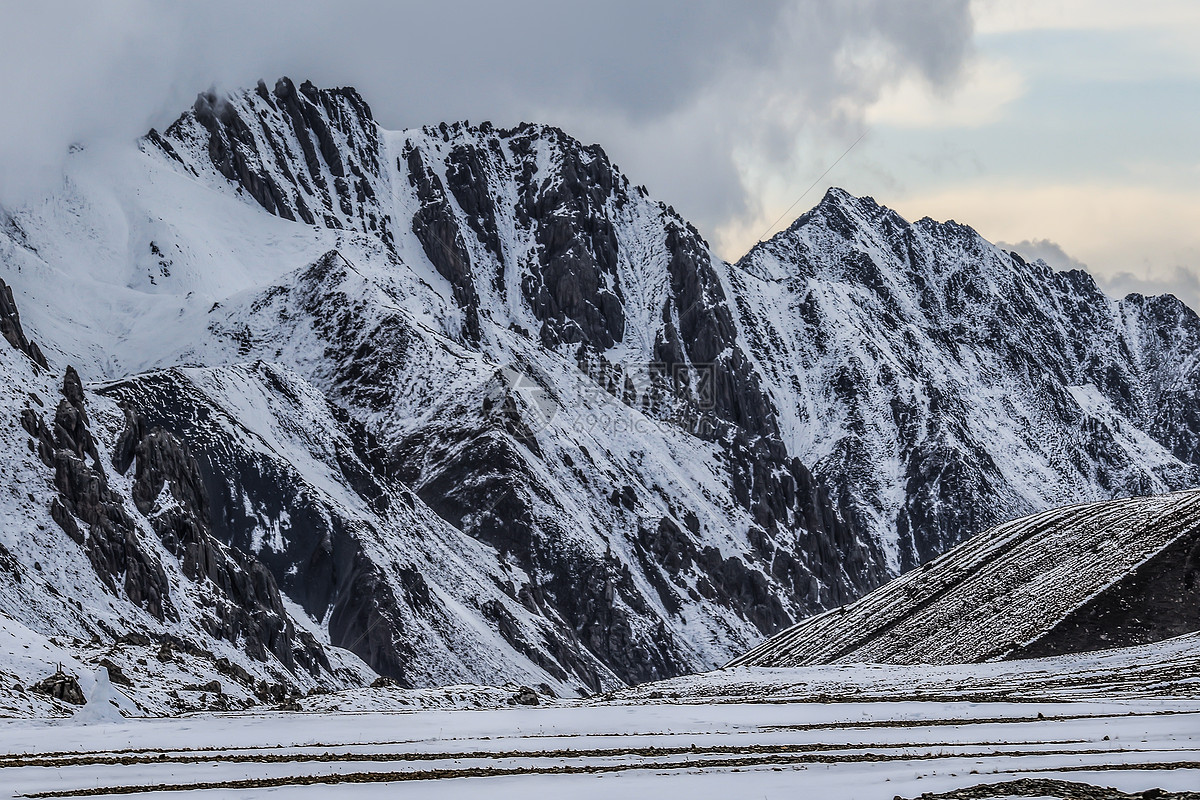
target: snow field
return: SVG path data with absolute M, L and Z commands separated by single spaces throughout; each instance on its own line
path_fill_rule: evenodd
M 210 715 L 83 726 L 23 720 L 0 724 L 0 797 L 57 796 L 108 789 L 150 797 L 168 797 L 163 787 L 204 789 L 207 797 L 394 796 L 399 788 L 408 797 L 517 796 L 628 797 L 770 797 L 893 798 L 1024 777 L 1051 777 L 1141 791 L 1155 786 L 1178 791 L 1200 787 L 1200 701 L 1107 701 L 1079 703 L 865 703 L 577 705 L 545 708 L 401 713 Z

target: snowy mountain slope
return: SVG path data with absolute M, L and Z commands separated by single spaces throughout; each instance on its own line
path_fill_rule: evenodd
M 1151 643 L 1200 629 L 1200 492 L 1190 491 L 1153 497 L 1133 498 L 1055 509 L 998 526 L 962 544 L 917 570 L 911 571 L 856 602 L 806 620 L 732 661 L 732 665 L 784 667 L 834 663 L 950 664 L 1073 653 Z
M 848 586 L 869 586 L 881 579 L 867 546 L 843 526 L 804 468 L 780 444 L 770 406 L 735 337 L 732 320 L 712 255 L 698 234 L 666 207 L 650 201 L 610 164 L 599 147 L 584 147 L 554 128 L 526 125 L 510 131 L 457 124 L 381 136 L 381 170 L 396 164 L 398 173 L 376 182 L 392 192 L 375 191 L 376 216 L 392 225 L 385 240 L 400 262 L 435 289 L 439 299 L 452 298 L 465 316 L 460 324 L 443 324 L 441 332 L 499 364 L 540 361 L 540 374 L 582 369 L 596 384 L 618 390 L 628 405 L 707 439 L 724 441 L 730 457 L 728 482 L 738 504 L 751 512 L 769 551 L 796 552 L 791 539 L 800 528 L 824 550 L 799 589 L 816 607 L 845 595 Z M 242 97 L 239 114 L 269 121 L 272 101 L 261 92 Z M 167 133 L 180 137 L 197 124 L 187 115 Z M 358 410 L 356 416 L 367 419 L 379 409 Z M 395 279 L 370 275 L 377 284 Z M 360 272 L 368 267 L 349 255 Z M 775 569 L 797 571 L 786 562 Z
M 808 614 L 843 604 L 990 523 L 1050 504 L 1194 484 L 1194 314 L 1171 300 L 1130 298 L 1107 339 L 1108 301 L 1081 288 L 1059 291 L 1052 329 L 1025 351 L 979 334 L 971 358 L 1012 360 L 1029 391 L 1012 401 L 1001 396 L 1009 376 L 958 366 L 940 316 L 910 327 L 915 344 L 896 331 L 893 306 L 869 298 L 891 263 L 869 213 L 846 216 L 847 241 L 874 241 L 827 293 L 854 298 L 809 321 L 791 296 L 802 248 L 788 243 L 820 210 L 734 267 L 719 261 L 696 230 L 621 174 L 599 147 L 582 145 L 554 127 L 453 124 L 396 132 L 382 130 L 353 89 L 323 90 L 286 80 L 226 97 L 207 94 L 163 133 L 151 132 L 134 151 L 83 148 L 71 154 L 63 190 L 49 199 L 0 214 L 0 265 L 50 365 L 72 365 L 108 399 L 129 402 L 146 425 L 163 428 L 194 454 L 214 536 L 264 562 L 295 609 L 378 671 L 410 684 L 527 681 L 570 693 L 712 667 Z M 965 234 L 929 238 L 912 270 L 991 269 L 999 251 Z M 928 303 L 963 310 L 960 277 L 927 285 Z M 863 374 L 900 377 L 858 380 L 851 353 L 887 352 Z M 810 271 L 838 271 L 844 245 L 828 245 Z M 989 319 L 968 318 L 973 329 L 999 330 L 1011 299 Z M 1076 341 L 1087 341 L 1098 366 L 1077 369 Z M 771 247 L 777 261 L 755 267 Z M 1011 286 L 986 283 L 1008 299 Z
M 983 528 L 1027 513 L 1074 502 L 1195 487 L 1200 319 L 1174 297 L 1108 299 L 1083 271 L 1056 272 L 1041 262 L 1028 263 L 991 245 L 968 227 L 924 219 L 911 224 L 872 201 L 832 189 L 818 206 L 776 237 L 758 246 L 728 271 L 742 330 L 779 411 L 785 442 L 853 508 L 854 519 L 880 539 L 894 568 L 910 569 Z
M 806 611 L 787 596 L 773 597 L 751 581 L 764 556 L 745 544 L 754 522 L 733 498 L 718 447 L 626 406 L 578 370 L 517 333 L 497 333 L 512 361 L 500 366 L 393 311 L 383 275 L 372 281 L 337 252 L 332 252 L 258 295 L 231 298 L 208 316 L 212 357 L 245 342 L 244 358 L 260 354 L 304 368 L 335 405 L 321 420 L 303 421 L 304 439 L 271 445 L 308 483 L 342 487 L 378 529 L 376 540 L 396 549 L 396 531 L 427 530 L 430 524 L 388 518 L 399 491 L 492 549 L 494 559 L 463 583 L 489 588 L 460 599 L 504 633 L 527 611 L 515 599 L 553 623 L 553 630 L 511 642 L 521 652 L 545 636 L 551 644 L 535 658 L 576 675 L 591 691 L 609 684 L 613 677 L 560 631 L 569 630 L 624 681 L 674 674 L 694 663 L 712 663 Z M 124 397 L 198 453 L 213 496 L 225 497 L 226 539 L 246 549 L 279 534 L 279 525 L 242 514 L 247 489 L 279 519 L 288 514 L 287 557 L 262 554 L 297 599 L 315 589 L 306 567 L 319 524 L 279 502 L 279 478 L 229 480 L 261 471 L 240 461 L 209 458 L 211 419 L 233 418 L 240 429 L 294 428 L 304 416 L 286 396 L 306 392 L 314 407 L 326 402 L 296 374 L 258 361 L 251 370 L 229 367 L 222 386 L 252 385 L 254 392 L 209 394 L 195 403 L 213 412 L 175 404 L 196 390 L 160 373 L 103 389 Z M 363 419 L 356 470 L 345 470 L 346 456 L 323 457 L 332 467 L 307 464 L 300 455 L 329 431 L 354 427 L 337 403 Z M 493 674 L 407 666 L 363 655 L 379 670 L 410 682 L 423 673 L 444 680 L 500 680 Z M 385 503 L 365 502 L 344 489 L 358 474 L 373 483 L 388 475 L 401 483 L 357 492 Z M 782 580 L 810 580 L 805 562 L 796 558 Z M 444 630 L 445 646 L 462 648 L 461 631 Z M 437 574 L 436 558 L 418 570 L 427 577 Z M 504 585 L 511 598 L 490 596 L 495 585 Z M 319 619 L 327 609 L 301 601 Z M 187 358 L 210 356 L 197 346 Z M 401 550 L 422 545 L 405 537 Z M 258 378 L 257 371 L 288 377 Z
M 524 577 L 498 561 L 494 554 L 445 524 L 400 483 L 388 479 L 371 449 L 373 441 L 298 375 L 276 365 L 257 363 L 223 368 L 168 370 L 105 386 L 101 391 L 147 413 L 150 424 L 176 430 L 197 457 L 209 492 L 223 510 L 216 524 L 216 534 L 262 559 L 279 578 L 284 591 L 311 617 L 327 624 L 332 642 L 359 655 L 378 671 L 409 686 L 435 680 L 542 682 L 572 694 L 581 683 L 593 689 L 618 681 L 599 661 L 559 638 L 558 630 L 535 618 L 498 586 Z M 508 622 L 506 642 L 486 619 L 488 611 Z M 570 672 L 556 665 L 551 654 L 556 648 L 571 653 Z
M 194 467 L 185 449 L 161 431 L 140 428 L 110 401 L 83 390 L 73 369 L 62 380 L 33 360 L 37 344 L 27 341 L 19 318 L 6 312 L 3 321 L 20 347 L 0 343 L 0 436 L 4 441 L 0 466 L 7 499 L 0 506 L 0 633 L 5 643 L 0 660 L 0 708 L 26 713 L 62 708 L 62 702 L 28 691 L 65 664 L 67 673 L 84 682 L 98 665 L 110 668 L 127 712 L 162 713 L 200 707 L 237 708 L 319 686 L 334 688 L 360 684 L 370 673 L 360 661 L 329 645 L 326 634 L 293 614 L 264 565 L 214 539 L 207 526 L 204 493 L 196 491 Z M 179 691 L 185 685 L 206 686 L 216 679 L 222 690 Z

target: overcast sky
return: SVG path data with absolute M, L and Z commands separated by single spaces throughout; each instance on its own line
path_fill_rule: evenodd
M 454 119 L 549 122 L 603 146 L 631 178 L 694 221 L 726 257 L 737 258 L 792 204 L 800 201 L 777 228 L 815 203 L 831 183 L 875 197 L 909 217 L 953 218 L 1062 267 L 1086 264 L 1111 290 L 1173 291 L 1200 307 L 1200 3 L 1188 0 L 764 0 L 749 4 L 679 0 L 382 2 L 297 0 L 288 3 L 107 1 L 0 0 L 0 203 L 14 204 L 54 186 L 68 145 L 102 138 L 131 142 L 150 126 L 165 126 L 209 85 L 230 89 L 281 76 L 359 88 L 385 127 L 396 128 Z M 861 136 L 861 140 L 807 196 L 800 195 Z

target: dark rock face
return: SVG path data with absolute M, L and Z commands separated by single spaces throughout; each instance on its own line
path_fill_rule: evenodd
M 832 557 L 832 545 L 825 536 L 842 526 L 835 514 L 797 518 L 805 532 L 788 534 L 780 525 L 755 530 L 751 551 L 742 556 L 722 554 L 716 547 L 699 545 L 700 523 L 694 513 L 681 509 L 660 518 L 656 526 L 643 524 L 649 500 L 629 486 L 613 490 L 609 500 L 615 531 L 628 526 L 636 532 L 634 565 L 619 559 L 614 553 L 564 546 L 563 520 L 571 520 L 573 509 L 556 499 L 570 494 L 546 480 L 537 462 L 547 456 L 536 449 L 536 437 L 514 425 L 507 415 L 481 415 L 466 402 L 450 405 L 416 432 L 401 439 L 392 451 L 397 476 L 415 489 L 419 497 L 446 522 L 493 547 L 531 579 L 506 590 L 532 610 L 554 621 L 559 632 L 543 641 L 559 663 L 577 675 L 590 654 L 628 683 L 653 680 L 687 671 L 686 645 L 656 617 L 655 600 L 674 618 L 682 613 L 686 602 L 708 603 L 730 610 L 766 635 L 793 623 L 796 606 L 828 602 L 819 585 L 842 585 L 842 574 L 803 562 L 792 553 L 809 546 Z M 795 474 L 776 481 L 792 493 L 776 498 L 786 514 L 805 499 L 829 504 L 809 475 L 795 463 Z M 514 628 L 497 610 L 490 615 L 503 636 L 521 653 L 529 650 L 528 644 L 506 632 Z M 651 583 L 653 594 L 646 594 L 634 578 L 635 571 Z M 596 678 L 586 682 L 594 690 Z
M 331 668 L 321 647 L 306 637 L 299 637 L 284 608 L 272 573 L 259 561 L 218 542 L 208 528 L 210 510 L 198 464 L 182 444 L 169 433 L 157 428 L 143 435 L 134 450 L 135 474 L 132 499 L 139 512 L 146 516 L 166 548 L 178 559 L 187 578 L 204 586 L 224 602 L 213 602 L 212 614 L 200 621 L 210 636 L 241 644 L 251 657 L 264 662 L 269 652 L 292 671 L 299 665 L 316 675 Z M 148 426 L 134 414 L 127 410 L 127 426 L 121 441 L 130 440 Z M 172 500 L 163 511 L 155 508 L 165 489 Z
M 1135 404 L 1140 394 L 1144 404 L 1138 409 L 1149 433 L 1184 463 L 1200 464 L 1200 370 L 1191 365 L 1194 355 L 1200 348 L 1200 321 L 1195 312 L 1172 295 L 1148 297 L 1133 293 L 1121 302 L 1127 318 L 1135 322 L 1136 338 L 1124 346 L 1131 351 L 1135 345 L 1142 359 L 1141 379 L 1119 369 L 1094 369 L 1114 394 Z
M 406 150 L 407 169 L 410 182 L 416 191 L 421 207 L 413 216 L 412 229 L 420 242 L 427 257 L 440 273 L 452 286 L 455 300 L 466 316 L 463 334 L 468 340 L 477 341 L 479 337 L 479 299 L 475 289 L 470 257 L 467 251 L 456 219 L 451 209 L 440 178 L 427 166 L 419 149 L 410 145 Z
M 55 698 L 64 702 L 76 705 L 84 705 L 87 701 L 75 676 L 67 674 L 60 670 L 53 675 L 37 683 L 30 687 L 33 692 Z
M 328 616 L 331 642 L 358 655 L 377 672 L 404 687 L 416 686 L 421 677 L 412 673 L 411 665 L 415 652 L 404 636 L 404 616 L 399 609 L 399 602 L 388 581 L 384 580 L 379 569 L 349 537 L 342 536 L 339 549 L 351 551 L 349 564 L 335 571 L 319 563 L 316 573 L 326 572 L 329 576 L 326 590 L 334 599 Z M 420 587 L 420 575 L 410 571 L 413 586 Z M 427 611 L 429 603 L 427 595 L 422 598 Z
M 818 558 L 816 580 L 832 589 L 823 602 L 838 604 L 879 583 L 884 577 L 879 553 L 855 535 L 849 523 L 850 510 L 833 502 L 825 488 L 798 459 L 792 458 L 781 441 L 777 415 L 759 375 L 742 349 L 729 305 L 706 246 L 693 227 L 681 225 L 669 227 L 667 238 L 672 295 L 663 311 L 664 324 L 656 344 L 657 357 L 676 391 L 713 423 L 691 428 L 698 434 L 728 442 L 731 478 L 736 498 L 753 513 L 756 523 L 776 542 L 771 551 L 786 560 L 794 550 L 787 543 L 796 538 L 803 552 L 834 555 L 827 572 L 825 558 Z M 810 598 L 809 581 L 788 565 L 780 566 L 795 597 Z M 784 617 L 763 632 L 771 633 L 791 623 Z
M 112 683 L 118 685 L 128 687 L 134 687 L 133 682 L 121 667 L 107 658 L 101 658 L 98 663 L 101 667 L 105 668 Z
M 590 660 L 596 658 L 626 682 L 638 682 L 676 674 L 686 668 L 677 655 L 679 648 L 664 629 L 652 635 L 634 624 L 636 617 L 647 614 L 646 601 L 634 584 L 628 567 L 608 554 L 562 551 L 562 535 L 526 497 L 551 498 L 549 487 L 539 485 L 527 451 L 508 431 L 486 419 L 468 421 L 457 415 L 451 423 L 427 427 L 400 442 L 393 451 L 399 477 L 415 488 L 418 496 L 445 521 L 493 547 L 532 577 L 529 583 L 507 589 L 520 603 L 557 623 L 540 645 L 554 655 L 554 661 L 539 663 L 547 671 L 565 678 L 564 666 L 594 692 L 603 686 Z M 533 657 L 535 649 L 521 639 L 499 606 L 490 612 L 501 633 L 516 649 Z
M 285 649 L 313 664 L 328 665 L 313 641 L 288 642 L 293 632 L 280 611 L 277 583 L 315 619 L 328 618 L 331 643 L 354 652 L 378 672 L 410 687 L 421 678 L 412 672 L 413 647 L 406 637 L 405 621 L 413 615 L 401 605 L 420 604 L 420 575 L 409 569 L 408 593 L 398 598 L 379 565 L 361 547 L 360 538 L 380 538 L 379 531 L 367 530 L 328 504 L 288 465 L 262 458 L 221 437 L 217 425 L 191 425 L 187 420 L 210 420 L 226 412 L 213 406 L 183 375 L 168 371 L 113 386 L 106 390 L 138 410 L 141 427 L 156 430 L 137 450 L 146 453 L 145 468 L 139 460 L 137 486 L 147 497 L 168 485 L 179 496 L 193 498 L 188 517 L 159 516 L 165 542 L 180 549 L 184 567 L 216 572 L 219 581 L 257 613 L 246 619 L 237 617 L 220 628 L 250 626 L 259 631 L 262 646 L 275 652 Z M 387 490 L 378 482 L 379 464 L 369 468 L 360 458 L 370 456 L 364 433 L 346 420 L 347 430 L 337 432 L 349 439 L 359 436 L 363 446 L 358 452 L 351 446 L 338 457 L 343 479 L 381 512 L 392 503 Z M 255 560 L 241 554 L 255 549 L 253 537 L 265 518 L 290 520 L 288 534 L 280 549 L 261 549 Z M 265 364 L 259 369 L 285 396 L 291 389 Z M 212 531 L 213 541 L 195 540 L 197 531 Z
M 498 187 L 493 184 L 498 169 L 515 182 L 519 204 L 511 211 L 518 225 L 531 233 L 537 245 L 536 268 L 525 271 L 521 290 L 537 318 L 542 321 L 541 340 L 549 347 L 586 342 L 602 350 L 622 340 L 625 322 L 617 267 L 617 237 L 608 207 L 625 194 L 606 156 L 598 147 L 584 148 L 557 130 L 525 126 L 509 131 L 471 129 L 455 124 L 442 133 L 447 139 L 454 138 L 438 166 L 445 171 L 446 182 L 470 229 L 494 261 L 491 283 L 502 289 L 505 270 L 526 266 L 507 263 L 497 230 Z M 413 229 L 431 262 L 454 288 L 455 299 L 467 315 L 466 337 L 470 340 L 478 339 L 478 282 L 488 277 L 474 274 L 458 218 L 450 206 L 442 181 L 421 150 L 410 143 L 404 152 L 405 170 L 422 206 L 413 217 Z M 549 184 L 536 170 L 533 142 L 548 135 L 561 145 L 562 162 Z M 462 137 L 464 131 L 485 135 Z
M 124 406 L 125 425 L 113 449 L 112 460 L 112 465 L 115 470 L 122 475 L 126 473 L 134 463 L 139 445 L 147 435 L 144 419 L 128 406 Z
M 286 219 L 297 220 L 297 215 L 310 225 L 314 221 L 312 213 L 302 199 L 292 200 L 269 172 L 255 169 L 254 163 L 259 155 L 258 146 L 253 131 L 236 113 L 230 104 L 211 94 L 200 94 L 193 107 L 195 119 L 209 131 L 209 154 L 216 168 L 230 180 L 240 183 L 265 209 Z
M 319 90 L 307 81 L 298 88 L 286 77 L 279 80 L 271 93 L 261 81 L 254 94 L 232 98 L 205 93 L 198 96 L 192 111 L 179 119 L 162 136 L 153 131 L 146 140 L 174 160 L 183 161 L 172 142 L 203 138 L 210 161 L 223 176 L 247 191 L 264 209 L 283 218 L 340 229 L 349 228 L 376 233 L 385 243 L 392 241 L 390 221 L 379 213 L 375 201 L 379 175 L 379 133 L 369 107 L 353 89 Z
M 1013 651 L 1007 658 L 1032 658 L 1146 644 L 1200 630 L 1200 524 L 1193 523 L 1169 546 L 1131 572 L 1103 593 L 1089 600 L 1036 640 Z
M 967 532 L 981 531 L 997 520 L 997 509 L 980 504 L 976 499 L 980 494 L 999 494 L 998 488 L 1004 483 L 1001 473 L 988 452 L 972 441 L 965 431 L 960 431 L 953 438 L 931 443 L 914 454 L 908 464 L 904 478 L 905 500 L 897 518 L 897 532 L 902 539 L 911 541 L 918 554 L 929 555 L 941 552 L 947 542 L 956 542 Z M 831 481 L 841 496 L 852 496 L 854 481 L 848 477 Z M 946 497 L 961 497 L 965 500 L 951 508 L 944 507 Z M 857 457 L 866 457 L 866 453 L 856 453 Z
M 710 409 L 717 418 L 735 425 L 749 436 L 779 437 L 773 408 L 741 349 L 729 307 L 706 245 L 694 228 L 677 224 L 669 226 L 666 243 L 670 258 L 668 266 L 672 294 L 662 312 L 664 325 L 656 345 L 657 355 L 678 389 L 685 391 L 700 409 Z
M 486 156 L 479 147 L 469 144 L 453 149 L 447 158 L 447 185 L 459 206 L 464 211 L 469 226 L 502 268 L 505 266 L 505 258 L 499 235 L 496 202 L 488 188 Z M 494 154 L 498 147 L 498 143 L 489 141 L 489 150 Z
M 0 279 L 0 334 L 9 344 L 29 357 L 35 364 L 44 369 L 49 369 L 45 358 L 37 344 L 28 340 L 22 328 L 18 312 L 13 298 L 12 289 L 4 281 Z
M 123 591 L 128 598 L 160 620 L 179 618 L 171 603 L 169 584 L 161 565 L 144 551 L 139 543 L 135 524 L 128 514 L 120 496 L 110 490 L 88 423 L 81 382 L 74 369 L 68 367 L 63 388 L 64 397 L 57 409 L 52 433 L 33 409 L 27 408 L 22 416 L 23 426 L 34 440 L 43 462 L 54 470 L 54 483 L 59 495 L 50 508 L 52 517 L 75 542 L 86 550 L 89 560 L 103 583 L 113 594 Z M 80 526 L 80 521 L 88 526 L 87 536 Z
M 734 494 L 777 544 L 779 566 L 768 567 L 787 577 L 791 596 L 805 602 L 842 602 L 883 579 L 879 556 L 850 529 L 824 490 L 782 444 L 772 405 L 740 343 L 729 305 L 704 240 L 666 208 L 661 210 L 667 256 L 668 291 L 654 350 L 653 385 L 646 394 L 614 388 L 632 406 L 652 396 L 656 414 L 703 438 L 725 442 L 730 456 L 729 472 Z M 539 338 L 545 346 L 578 345 L 577 359 L 591 375 L 607 349 L 624 339 L 626 322 L 619 266 L 620 251 L 614 218 L 632 200 L 627 183 L 599 148 L 582 146 L 557 130 L 525 126 L 507 132 L 453 126 L 445 135 L 451 142 L 446 159 L 448 175 L 467 175 L 456 195 L 462 208 L 483 209 L 479 238 L 487 242 L 499 188 L 492 186 L 493 199 L 484 201 L 489 185 L 480 175 L 515 183 L 521 199 L 514 223 L 533 232 L 538 263 L 522 282 L 523 297 L 542 324 Z M 795 541 L 845 564 L 817 565 L 820 577 L 805 574 L 788 554 Z M 548 142 L 555 148 L 557 171 L 549 176 L 538 174 L 533 149 Z M 777 606 L 766 629 L 773 632 L 792 620 Z M 426 484 L 423 496 L 435 510 L 443 506 L 428 496 L 434 484 Z M 513 267 L 498 258 L 497 269 Z M 830 586 L 822 597 L 817 584 Z M 732 599 L 755 594 L 729 593 Z M 506 154 L 502 170 L 498 154 Z
M 597 146 L 583 147 L 558 130 L 522 126 L 511 133 L 509 147 L 519 157 L 529 157 L 531 141 L 547 135 L 561 144 L 562 161 L 548 185 L 535 171 L 522 170 L 521 206 L 516 209 L 517 220 L 533 228 L 538 246 L 539 269 L 522 282 L 523 293 L 538 319 L 543 322 L 541 339 L 548 347 L 584 342 L 601 351 L 622 340 L 625 322 L 618 268 L 618 242 L 609 207 L 625 202 L 625 188 L 604 152 Z
M 184 575 L 199 585 L 212 607 L 198 622 L 208 635 L 242 646 L 250 656 L 263 662 L 271 652 L 289 669 L 301 667 L 316 675 L 330 672 L 328 657 L 308 633 L 297 633 L 287 615 L 273 577 L 263 564 L 217 542 L 207 528 L 208 502 L 195 462 L 178 441 L 160 429 L 149 430 L 143 418 L 126 408 L 126 427 L 113 454 L 113 465 L 120 473 L 136 467 L 132 502 L 147 519 L 168 550 L 179 559 Z M 54 470 L 54 484 L 59 494 L 49 509 L 54 520 L 86 554 L 101 581 L 113 594 L 123 595 L 161 621 L 180 619 L 163 565 L 140 544 L 138 526 L 127 511 L 124 498 L 112 490 L 90 428 L 83 387 L 76 371 L 68 366 L 63 385 L 63 398 L 55 412 L 53 432 L 32 408 L 25 409 L 21 419 L 44 464 Z M 161 509 L 157 502 L 166 490 L 172 501 Z

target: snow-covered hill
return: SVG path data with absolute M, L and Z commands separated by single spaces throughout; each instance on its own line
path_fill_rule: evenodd
M 227 97 L 205 94 L 176 123 L 129 148 L 77 148 L 56 195 L 0 214 L 0 270 L 20 311 L 50 375 L 78 369 L 89 407 L 109 409 L 112 423 L 92 434 L 101 449 L 119 450 L 123 434 L 173 441 L 191 457 L 206 503 L 192 509 L 214 539 L 268 569 L 297 628 L 310 627 L 404 685 L 517 681 L 572 695 L 714 666 L 811 613 L 843 605 L 990 524 L 1056 504 L 1192 486 L 1197 476 L 1196 316 L 1172 298 L 1107 300 L 1084 275 L 1021 262 L 956 224 L 907 223 L 871 202 L 837 194 L 735 266 L 720 261 L 693 227 L 624 176 L 601 151 L 550 127 L 449 124 L 397 132 L 382 130 L 354 89 L 324 90 L 286 80 Z M 35 502 L 13 536 L 22 536 L 49 507 Z
M 1200 630 L 1200 491 L 1071 506 L 1030 516 L 991 529 L 851 604 L 811 617 L 731 662 L 735 666 L 791 667 L 835 663 L 955 664 L 1067 654 L 1153 643 Z
M 839 663 L 787 668 L 740 666 L 644 684 L 604 696 L 610 702 L 638 704 L 658 700 L 692 704 L 743 703 L 781 703 L 911 701 L 987 703 L 1001 701 L 1070 701 L 1145 698 L 1200 698 L 1200 634 L 1192 633 L 1158 642 L 1117 649 L 1034 658 L 967 664 L 867 664 Z

